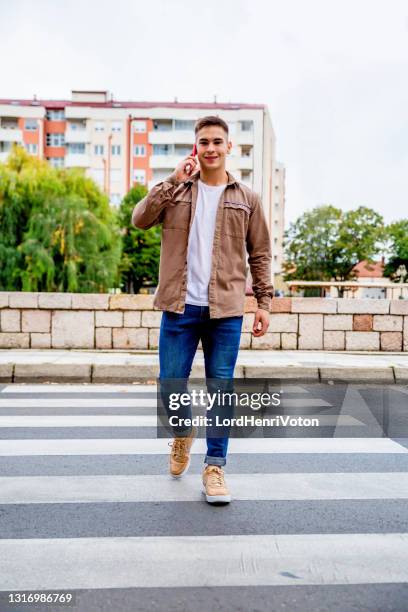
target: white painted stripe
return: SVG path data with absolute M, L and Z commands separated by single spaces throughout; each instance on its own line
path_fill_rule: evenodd
M 61 427 L 63 428 L 72 427 L 156 427 L 158 422 L 156 415 L 50 415 L 41 415 L 25 416 L 0 416 L 0 428 L 20 428 L 24 427 L 33 428 L 38 428 Z
M 36 393 L 40 394 L 55 393 L 84 393 L 103 392 L 116 393 L 155 392 L 156 388 L 156 384 L 120 384 L 108 384 L 86 383 L 74 384 L 47 383 L 21 384 L 16 383 L 7 385 L 0 389 L 0 393 Z M 287 385 L 283 384 L 280 388 L 283 393 L 298 394 L 303 394 L 310 393 L 309 389 L 296 385 Z
M 5 539 L 0 542 L 0 563 L 1 587 L 4 591 L 149 587 L 185 587 L 218 586 L 370 584 L 403 583 L 408 582 L 408 534 L 404 533 L 386 534 L 336 534 L 200 536 L 192 537 L 125 537 L 30 539 Z
M 185 475 L 182 479 L 176 480 L 167 475 L 63 476 L 7 477 L 0 477 L 0 504 L 73 503 L 123 502 L 171 502 L 202 501 L 200 475 Z M 394 473 L 321 473 L 227 474 L 227 483 L 235 500 L 361 500 L 408 499 L 408 472 Z
M 128 439 L 32 439 L 0 440 L 0 456 L 55 455 L 104 455 L 139 454 L 167 454 L 169 450 L 167 439 Z M 244 439 L 232 438 L 229 443 L 229 453 L 320 453 L 408 453 L 408 449 L 394 441 L 386 438 L 258 438 Z M 206 445 L 204 438 L 195 441 L 192 450 L 193 454 L 205 453 Z
M 318 398 L 286 398 L 284 393 L 281 398 L 281 407 L 285 408 L 304 408 L 311 407 L 309 408 L 318 407 L 330 407 L 333 405 L 326 401 Z
M 16 409 L 20 408 L 41 407 L 69 408 L 74 406 L 77 408 L 83 408 L 94 407 L 115 409 L 125 407 L 157 407 L 157 398 L 126 398 L 116 397 L 114 398 L 82 398 L 78 399 L 74 398 L 28 398 L 24 399 L 6 398 L 0 398 L 0 408 L 9 408 Z
M 0 416 L 0 428 L 16 428 L 27 427 L 29 428 L 66 427 L 154 427 L 158 424 L 157 415 L 151 415 L 29 415 L 7 416 Z M 305 418 L 319 418 L 319 426 L 363 426 L 362 422 L 348 415 L 317 415 L 296 415 Z
M 70 407 L 74 405 L 77 407 L 95 407 L 112 408 L 144 406 L 157 406 L 157 396 L 152 396 L 148 398 L 132 398 L 120 397 L 119 394 L 113 398 L 45 398 L 41 397 L 35 398 L 27 398 L 23 399 L 17 398 L 0 398 L 0 408 L 10 408 L 45 407 Z M 298 408 L 329 407 L 332 405 L 323 400 L 311 398 L 306 399 L 298 398 L 290 398 L 282 397 L 281 404 L 281 408 Z
M 282 385 L 281 388 L 282 393 L 301 394 L 309 393 L 309 391 L 305 388 L 301 386 L 295 385 Z
M 0 393 L 19 393 L 23 394 L 28 393 L 38 393 L 38 395 L 53 393 L 93 393 L 97 392 L 122 393 L 144 393 L 148 392 L 151 393 L 156 392 L 156 384 L 149 385 L 137 384 L 128 385 L 116 384 L 98 384 L 94 383 L 68 384 L 49 383 L 23 384 L 14 383 L 6 386 L 0 389 Z

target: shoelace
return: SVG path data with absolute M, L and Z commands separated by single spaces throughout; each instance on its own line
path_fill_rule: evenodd
M 176 460 L 180 460 L 179 459 L 183 460 L 186 452 L 186 445 L 187 439 L 185 439 L 175 438 L 172 443 L 171 441 L 167 444 L 172 447 L 172 454 Z
M 214 486 L 224 486 L 223 475 L 223 471 L 219 468 L 217 469 L 212 469 L 209 474 L 209 479 L 211 479 L 211 485 Z

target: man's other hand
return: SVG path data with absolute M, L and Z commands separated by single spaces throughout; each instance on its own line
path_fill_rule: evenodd
M 258 309 L 255 314 L 254 322 L 253 327 L 253 336 L 258 337 L 263 336 L 267 331 L 269 326 L 269 322 L 270 316 L 268 311 L 263 309 Z

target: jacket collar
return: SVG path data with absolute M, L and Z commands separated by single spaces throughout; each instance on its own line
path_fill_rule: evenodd
M 199 171 L 195 173 L 190 177 L 190 178 L 185 181 L 184 180 L 184 184 L 192 184 L 197 182 L 197 181 L 200 177 L 200 171 Z M 228 185 L 232 185 L 239 182 L 237 180 L 228 170 L 226 170 L 228 178 L 227 186 Z

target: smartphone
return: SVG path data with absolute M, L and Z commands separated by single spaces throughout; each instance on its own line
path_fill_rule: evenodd
M 195 157 L 197 154 L 197 148 L 195 143 L 192 150 L 190 156 Z M 192 170 L 191 164 L 187 164 L 186 166 L 186 170 L 187 174 L 190 174 Z

